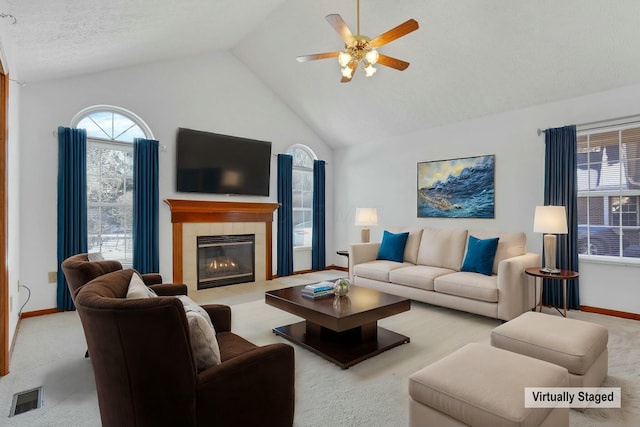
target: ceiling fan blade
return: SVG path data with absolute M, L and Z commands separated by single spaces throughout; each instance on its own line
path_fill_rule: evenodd
M 377 63 L 401 71 L 405 70 L 410 64 L 407 62 L 391 57 L 379 53 L 379 55 Z
M 374 47 L 379 47 L 389 43 L 405 35 L 418 29 L 419 27 L 418 22 L 413 19 L 409 19 L 409 20 L 386 32 L 371 40 L 370 44 Z
M 331 14 L 326 16 L 326 19 L 329 23 L 338 33 L 346 44 L 352 43 L 355 39 L 352 33 L 340 15 L 336 14 Z
M 356 62 L 356 63 L 351 74 L 351 77 L 345 77 L 343 76 L 341 80 L 341 83 L 346 83 L 350 82 L 355 75 L 356 72 L 359 64 L 359 62 Z
M 341 53 L 336 51 L 337 52 L 332 52 L 315 54 L 299 56 L 295 59 L 299 62 L 305 62 L 315 60 L 337 57 Z

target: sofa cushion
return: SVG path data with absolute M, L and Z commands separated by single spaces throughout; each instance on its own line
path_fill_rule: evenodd
M 137 299 L 144 298 L 157 297 L 157 295 L 152 289 L 148 288 L 141 278 L 138 273 L 134 272 L 132 273 L 126 296 L 126 298 L 131 299 Z
M 356 276 L 384 282 L 389 282 L 389 272 L 398 268 L 411 266 L 414 264 L 406 263 L 402 263 L 384 260 L 376 260 L 355 265 L 353 269 L 353 274 Z
M 434 279 L 437 277 L 456 272 L 453 270 L 437 267 L 419 265 L 414 266 L 402 267 L 389 272 L 389 282 L 397 284 L 430 291 L 434 291 Z
M 444 268 L 459 271 L 461 267 L 467 238 L 467 231 L 458 229 L 424 228 L 418 254 L 417 264 Z
M 499 240 L 493 265 L 493 274 L 497 274 L 498 270 L 498 266 L 501 261 L 510 258 L 526 254 L 526 234 L 523 232 L 501 232 L 482 230 L 469 230 L 469 235 L 472 235 L 480 239 L 499 237 Z
M 409 233 L 405 247 L 404 256 L 404 261 L 415 264 L 417 263 L 418 252 L 423 231 L 423 228 L 397 227 L 390 227 L 388 230 L 393 233 L 407 232 Z
M 472 235 L 469 235 L 468 239 L 466 255 L 460 271 L 471 272 L 475 272 L 490 276 L 492 274 L 493 264 L 499 239 L 500 238 L 479 239 Z
M 377 258 L 379 260 L 386 260 L 399 262 L 403 262 L 404 258 L 404 252 L 407 239 L 409 234 L 408 232 L 398 233 L 391 233 L 385 229 Z
M 488 276 L 470 272 L 458 272 L 438 277 L 434 279 L 434 290 L 438 292 L 488 302 L 498 302 L 497 276 Z

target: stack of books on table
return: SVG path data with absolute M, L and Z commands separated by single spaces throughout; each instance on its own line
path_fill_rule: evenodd
M 314 299 L 331 296 L 335 295 L 334 294 L 333 283 L 325 281 L 315 284 L 308 285 L 303 288 L 301 292 L 303 297 Z

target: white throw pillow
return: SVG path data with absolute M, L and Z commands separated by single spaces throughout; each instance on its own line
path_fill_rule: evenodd
M 146 286 L 142 279 L 135 271 L 132 275 L 129 285 L 127 293 L 126 298 L 131 299 L 137 299 L 144 298 L 157 297 L 157 294 L 150 288 Z
M 202 371 L 210 367 L 220 364 L 221 360 L 220 352 L 214 329 L 206 318 L 196 311 L 185 311 L 188 322 L 191 344 L 195 359 L 198 372 Z
M 197 371 L 201 371 L 215 365 L 220 364 L 221 360 L 220 352 L 215 330 L 209 315 L 204 309 L 187 296 L 183 295 L 177 295 L 183 304 L 189 326 L 192 349 L 196 360 Z

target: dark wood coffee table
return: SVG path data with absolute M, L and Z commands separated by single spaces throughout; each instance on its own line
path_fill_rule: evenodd
M 347 297 L 328 297 L 314 300 L 301 296 L 304 285 L 266 292 L 265 299 L 267 304 L 306 319 L 305 321 L 274 328 L 273 332 L 321 356 L 345 369 L 353 365 L 401 344 L 410 342 L 410 338 L 377 326 L 377 320 L 410 310 L 410 300 L 362 287 L 352 286 Z

